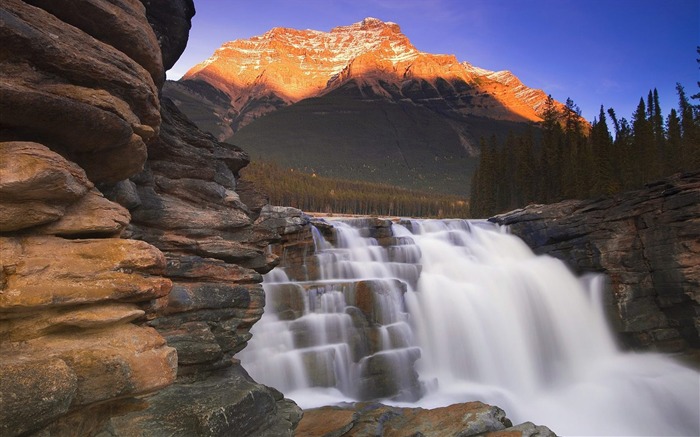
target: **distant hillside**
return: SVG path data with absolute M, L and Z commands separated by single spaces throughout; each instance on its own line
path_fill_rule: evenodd
M 322 177 L 312 174 L 308 174 L 281 167 L 274 163 L 262 161 L 252 161 L 242 172 L 243 182 L 248 181 L 255 183 L 256 189 L 266 193 L 271 204 L 292 206 L 308 212 L 414 217 L 447 218 L 469 218 L 469 203 L 459 196 L 439 195 L 422 191 L 410 190 L 390 185 Z
M 415 188 L 467 195 L 480 137 L 494 134 L 503 139 L 509 131 L 519 132 L 540 121 L 546 96 L 544 92 L 526 87 L 510 72 L 485 70 L 457 60 L 454 56 L 425 53 L 415 48 L 396 24 L 368 18 L 359 23 L 335 28 L 329 32 L 275 28 L 261 36 L 226 43 L 210 58 L 192 68 L 180 82 L 166 84 L 164 94 L 169 97 L 202 128 L 247 150 L 252 156 L 275 160 L 283 165 L 330 176 L 384 182 Z

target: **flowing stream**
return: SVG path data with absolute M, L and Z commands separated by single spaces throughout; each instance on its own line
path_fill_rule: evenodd
M 620 352 L 607 326 L 602 309 L 603 278 L 598 276 L 576 277 L 558 259 L 535 255 L 520 239 L 487 222 L 452 220 L 411 221 L 392 225 L 392 236 L 370 237 L 371 231 L 362 220 L 334 223 L 336 238 L 332 245 L 314 229 L 316 252 L 305 260 L 309 267 L 305 277 L 292 282 L 282 268 L 267 274 L 264 283 L 267 299 L 265 316 L 252 329 L 253 338 L 239 358 L 254 379 L 277 388 L 305 409 L 347 401 L 381 398 L 383 403 L 429 408 L 476 400 L 502 407 L 514 423 L 529 421 L 547 426 L 560 435 L 700 435 L 700 374 L 661 355 Z

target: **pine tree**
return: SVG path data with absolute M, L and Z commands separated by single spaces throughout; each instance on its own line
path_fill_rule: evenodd
M 613 140 L 609 130 L 603 105 L 601 105 L 599 115 L 592 125 L 590 136 L 590 142 L 594 157 L 594 170 L 595 180 L 593 186 L 594 194 L 611 194 L 617 192 L 620 188 L 615 177 L 616 169 L 615 167 L 616 159 L 613 153 Z
M 609 108 L 608 113 L 612 119 L 615 130 L 615 139 L 613 145 L 613 150 L 612 154 L 614 163 L 616 163 L 616 175 L 617 185 L 623 189 L 632 187 L 633 173 L 632 146 L 632 133 L 629 124 L 625 118 L 618 119 L 613 108 Z
M 681 146 L 682 144 L 685 170 L 692 170 L 700 168 L 700 119 L 696 114 L 695 108 L 689 102 L 685 94 L 685 90 L 681 84 L 677 83 L 676 88 L 679 99 L 679 107 L 682 137 Z
M 562 138 L 562 131 L 560 123 L 560 114 L 555 105 L 554 100 L 550 94 L 546 100 L 543 113 L 542 132 L 542 144 L 540 156 L 541 184 L 539 191 L 539 197 L 542 202 L 549 203 L 559 200 L 560 194 L 562 166 L 561 142 Z
M 685 160 L 683 154 L 681 125 L 680 120 L 675 109 L 671 109 L 669 116 L 667 117 L 666 128 L 666 157 L 665 161 L 666 165 L 665 172 L 667 175 L 683 170 Z
M 639 186 L 644 182 L 657 177 L 658 173 L 657 168 L 658 162 L 654 157 L 654 137 L 651 124 L 647 117 L 644 100 L 645 99 L 641 98 L 637 109 L 633 115 L 632 129 L 633 135 L 632 145 L 634 154 L 630 157 L 632 162 L 632 179 L 630 182 L 633 187 Z

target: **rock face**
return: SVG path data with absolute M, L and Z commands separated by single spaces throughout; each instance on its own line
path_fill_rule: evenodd
M 500 408 L 477 402 L 471 402 L 432 409 L 392 407 L 375 403 L 362 403 L 345 407 L 324 407 L 306 411 L 297 431 L 297 436 L 358 437 L 362 436 L 385 437 L 415 436 L 434 437 L 505 436 L 540 437 L 552 437 L 556 435 L 545 426 L 537 426 L 529 422 L 514 426 Z
M 77 2 L 66 2 L 9 0 L 3 3 L 2 18 L 3 63 L 0 72 L 0 108 L 3 129 L 0 140 L 32 140 L 43 144 L 81 166 L 93 182 L 117 182 L 141 170 L 146 158 L 146 141 L 157 135 L 160 124 L 158 89 L 153 78 L 162 79 L 163 71 L 157 40 L 145 17 L 145 8 L 138 0 L 131 0 L 115 3 L 85 0 Z
M 7 0 L 0 8 L 0 373 L 0 435 L 162 435 L 164 428 L 171 435 L 290 435 L 301 414 L 298 408 L 278 392 L 253 382 L 233 357 L 250 339 L 249 328 L 261 316 L 264 300 L 260 279 L 277 261 L 264 248 L 279 237 L 273 229 L 254 223 L 265 199 L 246 183 L 240 191 L 250 209 L 237 194 L 238 172 L 249 161 L 245 153 L 198 131 L 169 101 L 158 98 L 165 71 L 183 51 L 194 9 L 191 1 L 83 0 L 77 1 Z
M 509 226 L 513 232 L 524 239 L 537 253 L 547 253 L 563 260 L 579 272 L 604 272 L 610 279 L 610 311 L 618 331 L 622 333 L 625 342 L 629 347 L 674 352 L 689 346 L 700 348 L 700 172 L 680 175 L 649 185 L 645 189 L 624 193 L 611 198 L 583 201 L 567 201 L 551 205 L 535 205 L 490 219 Z

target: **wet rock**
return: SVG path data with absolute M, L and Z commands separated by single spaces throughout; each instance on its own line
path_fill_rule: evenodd
M 297 436 L 320 436 L 331 437 L 374 436 L 389 437 L 410 436 L 433 437 L 464 437 L 481 435 L 498 436 L 555 436 L 548 428 L 527 423 L 513 427 L 511 422 L 500 408 L 477 402 L 470 402 L 432 409 L 391 407 L 377 403 L 360 403 L 348 406 L 324 407 L 305 411 L 297 430 Z
M 391 323 L 391 314 L 385 314 L 386 309 L 392 307 L 387 303 L 396 300 L 400 300 L 407 289 L 407 284 L 395 279 L 393 280 L 368 280 L 360 281 L 356 284 L 354 305 L 358 307 L 363 313 L 370 324 L 387 324 Z
M 700 347 L 700 222 L 700 172 L 677 175 L 641 189 L 620 194 L 613 197 L 582 201 L 567 201 L 549 205 L 533 205 L 490 219 L 509 226 L 513 233 L 521 237 L 538 253 L 547 253 L 565 261 L 578 272 L 603 272 L 610 278 L 609 310 L 613 324 L 622 335 L 624 341 L 629 347 L 676 352 L 688 346 Z
M 138 429 L 138 435 L 145 437 L 166 435 L 186 437 L 200 435 L 213 436 L 241 436 L 260 437 L 277 436 L 281 437 L 293 435 L 294 424 L 300 419 L 301 411 L 298 407 L 275 390 L 254 383 L 241 367 L 236 365 L 211 375 L 207 379 L 190 383 L 176 384 L 145 399 L 149 406 L 145 410 L 113 418 L 110 425 L 112 435 L 121 436 L 132 435 Z M 182 401 L 189 398 L 189 402 Z

